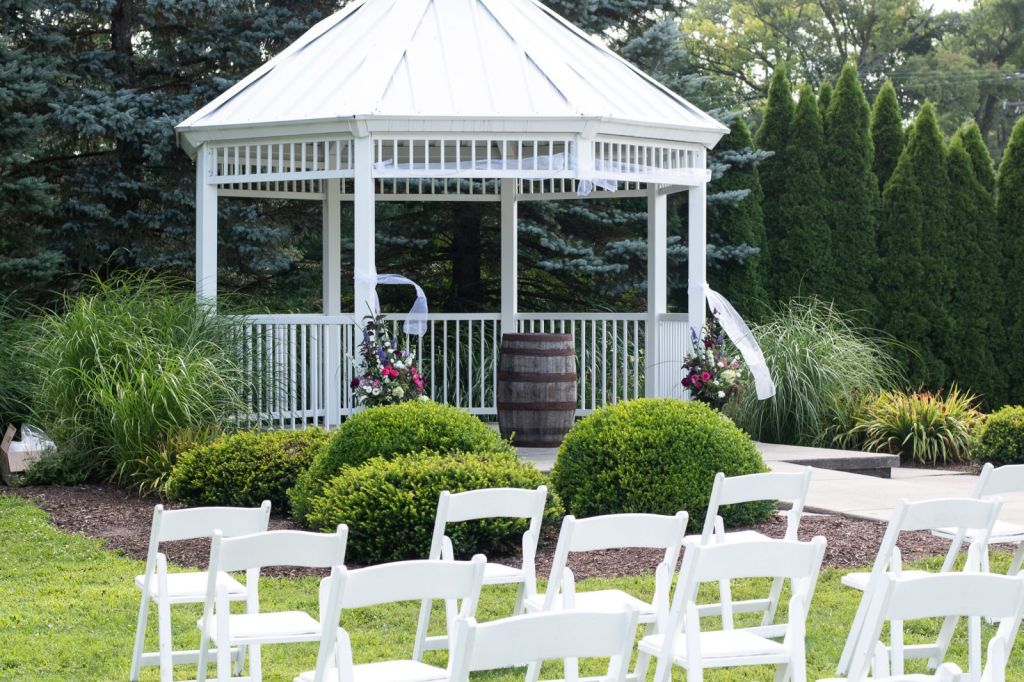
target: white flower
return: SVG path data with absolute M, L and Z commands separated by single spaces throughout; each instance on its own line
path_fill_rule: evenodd
M 380 395 L 381 391 L 380 388 L 373 388 L 372 393 L 372 395 L 376 396 Z
M 397 398 L 402 398 L 404 394 L 404 390 L 399 386 L 393 389 L 392 394 Z
M 404 369 L 404 365 L 401 361 L 397 361 L 392 365 L 397 369 Z
M 725 392 L 723 391 L 719 391 L 717 395 L 718 398 L 720 399 L 724 399 L 725 397 Z

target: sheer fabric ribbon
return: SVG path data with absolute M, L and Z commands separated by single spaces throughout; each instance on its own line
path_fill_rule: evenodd
M 426 332 L 428 327 L 428 306 L 427 299 L 423 290 L 417 283 L 406 277 L 395 274 L 371 274 L 367 272 L 363 272 L 356 275 L 356 279 L 364 284 L 383 285 L 410 285 L 415 288 L 416 298 L 403 324 L 403 329 L 406 334 L 411 335 L 423 336 Z M 373 300 L 375 313 L 380 311 L 379 299 L 374 288 Z
M 765 400 L 775 395 L 776 388 L 763 354 L 750 329 L 736 310 L 722 295 L 715 291 L 705 282 L 697 285 L 703 289 L 708 305 L 716 316 L 723 330 L 741 354 L 754 379 L 758 400 Z

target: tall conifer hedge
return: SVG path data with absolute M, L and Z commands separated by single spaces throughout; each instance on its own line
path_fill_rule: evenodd
M 874 150 L 874 168 L 880 191 L 884 191 L 885 186 L 895 169 L 904 145 L 905 137 L 903 130 L 902 118 L 895 90 L 890 82 L 886 81 L 882 86 L 874 102 L 871 120 L 871 134 Z
M 785 193 L 786 179 L 788 172 L 787 150 L 794 109 L 791 87 L 784 66 L 780 66 L 774 72 L 769 86 L 768 97 L 763 119 L 756 135 L 756 142 L 758 149 L 771 152 L 772 156 L 764 160 L 759 167 L 761 185 L 764 193 L 763 210 L 767 252 L 772 254 L 768 270 L 769 296 L 776 299 L 785 294 L 775 288 L 776 254 L 781 246 L 786 230 L 781 214 L 780 204 Z
M 1004 152 L 999 168 L 996 186 L 998 233 L 998 242 L 1004 253 L 1006 266 L 1003 273 L 1005 283 L 1006 301 L 1004 313 L 1004 323 L 1008 331 L 1008 341 L 1005 360 L 1007 375 L 1010 379 L 1006 402 L 1024 404 L 1024 308 L 1024 224 L 1024 117 L 1014 127 L 1009 144 Z

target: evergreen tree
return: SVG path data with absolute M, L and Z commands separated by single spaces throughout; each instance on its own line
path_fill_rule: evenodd
M 993 294 L 1000 287 L 997 264 L 992 257 L 997 248 L 995 241 L 995 207 L 991 195 L 977 179 L 970 156 L 961 137 L 956 137 L 951 143 L 948 154 L 950 239 L 953 252 L 960 267 L 955 268 L 955 279 L 951 294 L 951 309 L 955 333 L 954 354 L 951 359 L 952 379 L 981 395 L 990 406 L 1001 396 L 1000 379 L 1003 373 L 997 370 L 994 349 L 998 347 L 996 340 L 1002 328 Z
M 981 133 L 980 129 L 975 121 L 971 120 L 955 132 L 954 139 L 961 139 L 972 161 L 972 166 L 975 176 L 984 188 L 991 193 L 995 191 L 995 170 L 991 155 Z
M 1016 124 L 1000 163 L 996 187 L 998 231 L 998 241 L 1006 256 L 1004 262 L 1006 266 L 1001 274 L 1006 284 L 1006 301 L 1004 317 L 1008 340 L 1005 363 L 1008 384 L 1007 403 L 1024 404 L 1024 333 L 1024 270 L 1021 266 L 1024 261 L 1024 117 Z
M 819 113 L 822 118 L 826 139 L 828 138 L 827 125 L 827 114 L 830 107 L 833 95 L 833 88 L 832 84 L 826 81 L 820 86 L 818 96 L 818 103 Z
M 849 63 L 842 71 L 828 110 L 826 128 L 830 131 L 825 146 L 823 172 L 828 184 L 828 219 L 830 226 L 833 258 L 832 297 L 842 311 L 856 311 L 865 323 L 873 324 L 877 315 L 877 302 L 873 293 L 873 279 L 877 268 L 876 219 L 878 204 L 877 180 L 873 170 L 873 148 L 870 136 L 870 115 L 869 106 L 861 88 L 855 66 Z
M 782 218 L 781 203 L 785 193 L 786 181 L 790 172 L 789 163 L 786 155 L 794 114 L 794 106 L 791 88 L 784 66 L 779 66 L 772 75 L 764 116 L 756 135 L 757 149 L 773 153 L 760 164 L 759 172 L 764 198 L 762 203 L 766 238 L 766 250 L 770 258 L 768 270 L 768 295 L 776 299 L 791 292 L 779 290 L 776 286 L 779 279 L 776 273 L 781 265 L 777 262 L 777 254 L 781 254 L 787 227 Z
M 716 170 L 709 188 L 710 196 L 728 196 L 730 201 L 709 202 L 708 224 L 716 226 L 715 238 L 726 246 L 749 246 L 757 250 L 742 260 L 735 259 L 725 260 L 717 267 L 709 268 L 709 281 L 712 287 L 726 296 L 743 315 L 754 315 L 766 297 L 764 278 L 765 256 L 765 241 L 763 215 L 761 206 L 762 194 L 756 163 L 760 158 L 751 151 L 753 142 L 748 128 L 742 119 L 737 118 L 731 125 L 730 133 L 723 138 L 715 148 L 722 167 Z
M 804 85 L 800 91 L 799 101 L 791 124 L 786 151 L 787 170 L 783 192 L 779 206 L 779 225 L 784 227 L 781 238 L 769 246 L 772 260 L 772 290 L 777 298 L 786 299 L 803 294 L 823 294 L 829 290 L 832 277 L 832 251 L 828 224 L 825 219 L 827 204 L 827 187 L 820 165 L 823 146 L 822 123 L 813 91 L 809 85 Z
M 926 102 L 910 130 L 907 143 L 883 194 L 878 233 L 881 262 L 876 283 L 883 329 L 905 346 L 906 350 L 897 350 L 907 369 L 907 376 L 912 386 L 939 387 L 946 381 L 947 370 L 943 357 L 950 339 L 948 304 L 949 281 L 942 269 L 946 268 L 945 247 L 938 241 L 945 238 L 945 192 L 948 188 L 942 139 L 938 130 L 933 106 Z
M 874 101 L 871 119 L 871 135 L 874 151 L 874 169 L 878 184 L 879 192 L 883 191 L 896 166 L 903 149 L 905 139 L 901 114 L 897 97 L 891 82 L 887 80 L 883 84 Z

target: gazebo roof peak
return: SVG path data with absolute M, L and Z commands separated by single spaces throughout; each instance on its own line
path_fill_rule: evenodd
M 177 126 L 184 146 L 191 150 L 204 141 L 244 136 L 249 128 L 253 137 L 288 134 L 305 129 L 365 134 L 367 130 L 508 133 L 556 131 L 615 134 L 714 145 L 728 128 L 660 84 L 536 0 L 358 0 L 314 26 L 289 47 Z

